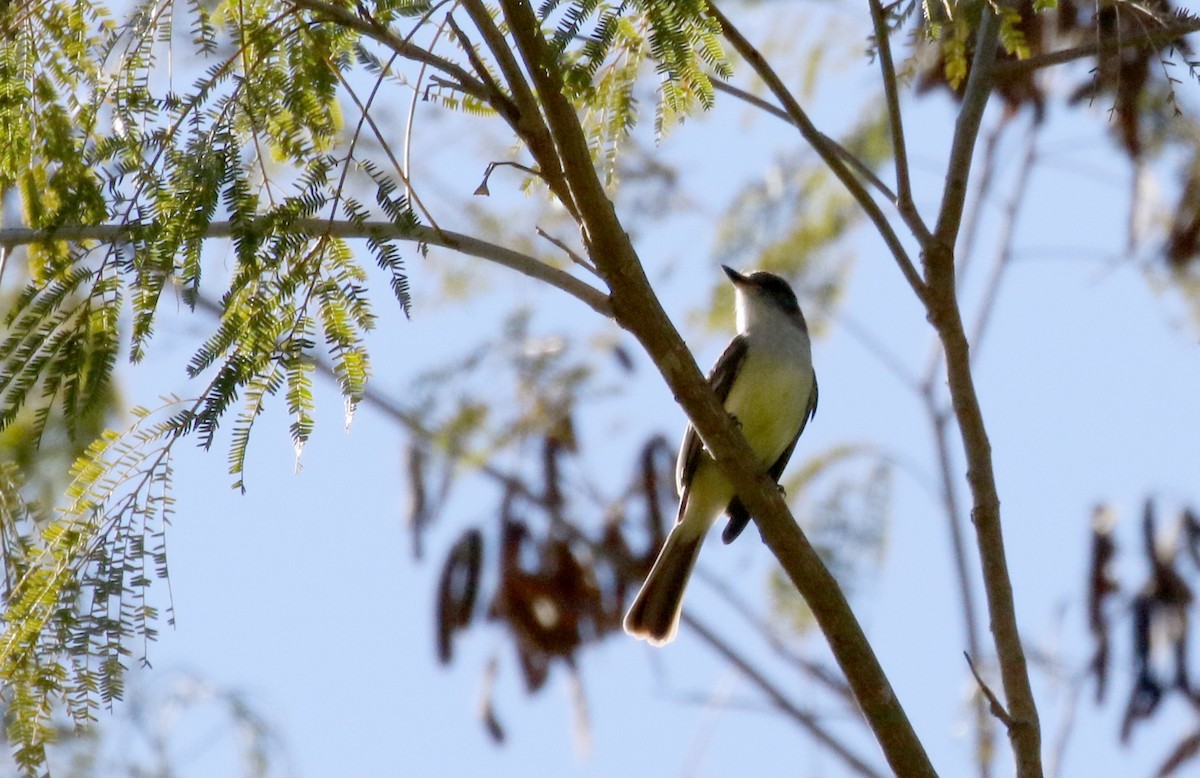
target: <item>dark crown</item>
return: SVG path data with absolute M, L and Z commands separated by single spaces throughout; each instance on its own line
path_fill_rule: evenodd
M 796 295 L 789 284 L 781 277 L 772 273 L 764 271 L 756 271 L 747 275 L 748 282 L 761 290 L 762 294 L 771 297 L 784 311 L 799 313 L 800 309 Z

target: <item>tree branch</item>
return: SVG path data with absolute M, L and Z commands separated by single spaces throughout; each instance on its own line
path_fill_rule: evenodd
M 1086 44 L 1058 51 L 1032 56 L 1023 60 L 1012 60 L 996 63 L 994 67 L 994 75 L 1004 79 L 1099 54 L 1113 53 L 1123 48 L 1141 45 L 1161 46 L 1185 35 L 1200 31 L 1200 18 L 1192 18 L 1178 23 L 1151 30 L 1147 29 L 1137 34 L 1124 34 L 1119 38 L 1112 37 L 1101 39 L 1094 39 Z
M 576 112 L 563 93 L 562 76 L 540 32 L 540 26 L 527 0 L 501 0 L 500 4 L 537 93 L 578 211 L 583 240 L 592 261 L 613 292 L 610 297 L 616 322 L 637 338 L 696 427 L 702 440 L 755 519 L 766 542 L 813 611 L 892 769 L 905 776 L 932 776 L 936 775 L 924 750 L 837 583 L 796 524 L 775 484 L 757 465 L 753 452 L 717 399 L 651 288 L 640 260 L 605 191 L 594 166 Z M 863 192 L 861 185 L 846 171 L 852 186 Z
M 934 235 L 924 248 L 929 317 L 938 333 L 945 355 L 949 388 L 968 466 L 967 478 L 973 498 L 972 518 L 976 527 L 977 544 L 989 609 L 991 630 L 995 642 L 1010 719 L 1008 732 L 1019 778 L 1038 778 L 1042 775 L 1040 726 L 1017 622 L 1011 582 L 1007 566 L 991 450 L 971 372 L 969 346 L 965 333 L 955 287 L 955 245 L 961 221 L 974 147 L 993 82 L 993 66 L 998 42 L 999 20 L 990 7 L 984 3 L 972 64 L 951 148 L 943 199 Z
M 398 36 L 373 19 L 365 18 L 354 13 L 347 7 L 334 4 L 325 0 L 287 0 L 292 6 L 315 13 L 355 31 L 380 43 L 404 58 L 423 63 L 441 71 L 455 80 L 455 87 L 484 102 L 489 102 L 489 95 L 485 85 L 460 66 Z
M 980 652 L 976 598 L 968 561 L 968 547 L 961 519 L 962 515 L 952 468 L 948 411 L 940 408 L 934 397 L 932 384 L 927 384 L 922 394 L 932 425 L 940 478 L 942 505 L 951 542 L 951 551 L 963 615 L 965 639 L 968 654 L 976 657 Z M 975 708 L 976 752 L 981 776 L 990 775 L 990 763 L 994 740 L 993 726 L 982 698 L 978 698 Z
M 999 33 L 999 19 L 989 6 L 981 11 L 981 21 L 975 45 L 975 52 L 957 120 L 951 147 L 941 207 L 932 241 L 936 243 L 948 243 L 951 263 L 949 269 L 953 274 L 953 249 L 961 224 L 972 160 L 981 122 L 990 95 L 994 76 L 992 70 Z
M 970 670 L 983 695 L 988 701 L 991 713 L 999 720 L 1007 726 L 1012 727 L 1012 721 L 1010 716 L 994 693 L 981 677 L 969 653 L 964 652 L 964 656 L 968 664 Z
M 323 235 L 345 239 L 403 240 L 439 246 L 497 263 L 552 286 L 576 298 L 607 319 L 613 315 L 609 298 L 602 292 L 569 274 L 522 253 L 464 234 L 421 226 L 400 226 L 386 221 L 350 222 L 331 222 L 325 219 L 312 218 L 297 220 L 291 227 L 314 236 Z M 96 241 L 114 243 L 132 240 L 144 225 L 135 222 L 121 225 L 65 226 L 49 231 L 21 228 L 0 229 L 0 245 L 6 248 L 49 240 L 70 241 Z M 205 238 L 231 238 L 235 232 L 232 222 L 210 222 Z

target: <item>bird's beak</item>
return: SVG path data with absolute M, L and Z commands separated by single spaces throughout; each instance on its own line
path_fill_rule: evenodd
M 721 266 L 721 267 L 732 283 L 736 286 L 740 287 L 744 285 L 749 281 L 748 277 L 729 267 L 724 265 Z

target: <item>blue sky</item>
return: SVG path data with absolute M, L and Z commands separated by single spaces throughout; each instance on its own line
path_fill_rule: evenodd
M 168 536 L 176 624 L 150 650 L 155 670 L 134 675 L 152 697 L 185 672 L 243 695 L 279 736 L 280 775 L 460 775 L 491 771 L 532 776 L 690 775 L 843 776 L 844 768 L 763 703 L 750 686 L 684 628 L 675 644 L 659 651 L 617 635 L 584 653 L 580 667 L 592 738 L 587 754 L 574 742 L 569 677 L 558 667 L 540 695 L 525 697 L 509 645 L 492 625 L 473 629 L 459 640 L 453 666 L 436 663 L 432 612 L 439 560 L 464 526 L 493 523 L 493 487 L 468 479 L 429 537 L 429 560 L 413 562 L 403 522 L 408 487 L 402 465 L 405 436 L 377 412 L 363 406 L 347 435 L 336 390 L 320 388 L 317 429 L 296 472 L 282 401 L 256 427 L 245 496 L 230 490 L 223 449 L 206 453 L 181 445 L 176 463 L 177 513 Z M 1077 672 L 1089 657 L 1083 608 L 1088 518 L 1096 501 L 1109 501 L 1121 515 L 1119 572 L 1127 585 L 1141 580 L 1141 561 L 1133 551 L 1142 500 L 1156 494 L 1164 511 L 1196 502 L 1199 368 L 1196 327 L 1159 272 L 1123 255 L 1131 171 L 1107 137 L 1103 104 L 1089 110 L 1053 111 L 1037 145 L 1043 153 L 976 376 L 993 446 L 1020 625 L 1032 650 Z M 864 228 L 847 246 L 856 262 L 839 315 L 814 349 L 822 403 L 796 454 L 797 463 L 840 442 L 870 442 L 915 464 L 916 474 L 897 472 L 882 564 L 853 602 L 889 677 L 942 775 L 969 775 L 966 696 L 971 692 L 943 517 L 924 486 L 935 474 L 929 426 L 918 402 L 844 324 L 867 332 L 915 376 L 924 372 L 933 334 L 878 237 Z M 638 246 L 674 320 L 706 369 L 728 335 L 700 329 L 694 316 L 721 278 L 712 254 L 714 220 L 739 187 L 800 143 L 797 133 L 724 97 L 715 111 L 672 132 L 659 149 L 669 161 L 686 161 L 685 188 L 700 207 L 639 234 Z M 514 302 L 535 307 L 534 331 L 565 334 L 580 346 L 596 331 L 636 346 L 581 305 L 503 270 L 432 253 L 427 260 L 409 252 L 416 311 L 406 322 L 377 294 L 382 320 L 373 342 L 377 389 L 404 401 L 406 378 L 481 340 Z M 1118 631 L 1113 697 L 1103 710 L 1081 695 L 1060 775 L 1146 775 L 1196 720 L 1175 700 L 1124 749 L 1115 745 L 1130 656 L 1125 634 Z M 602 400 L 579 430 L 591 476 L 614 489 L 623 484 L 640 441 L 655 431 L 677 441 L 685 420 L 643 357 L 627 396 Z M 445 128 L 469 129 L 480 120 L 435 123 L 425 107 L 416 133 L 426 175 L 451 229 L 461 228 L 453 208 L 476 187 L 489 150 L 485 144 L 441 145 Z M 876 71 L 852 42 L 827 56 L 818 92 L 805 101 L 818 125 L 833 135 L 853 121 L 859 97 L 876 92 Z M 182 372 L 189 350 L 212 325 L 200 314 L 160 327 L 150 359 L 123 378 L 129 398 L 148 404 L 158 393 L 190 391 Z M 941 95 L 907 103 L 918 206 L 932 218 L 954 118 Z M 238 743 L 208 705 L 184 713 L 174 743 L 179 776 L 230 774 Z M 774 661 L 743 620 L 699 581 L 689 590 L 688 607 L 769 667 L 775 680 L 805 703 L 812 683 Z M 701 561 L 762 610 L 770 555 L 751 532 L 734 547 L 710 541 Z M 806 23 L 796 49 L 860 23 L 863 7 L 843 5 L 806 16 L 812 6 L 783 12 L 790 25 Z M 495 700 L 510 739 L 502 748 L 491 745 L 475 715 L 484 665 L 495 655 L 502 662 Z M 1012 175 L 1003 173 L 980 232 L 981 251 L 963 294 L 970 322 Z M 447 263 L 480 274 L 488 291 L 466 305 L 437 301 L 439 269 Z M 1061 730 L 1070 699 L 1034 664 L 1047 754 Z M 841 709 L 817 710 L 876 764 L 884 763 L 854 718 Z M 770 4 L 755 11 L 755 39 L 784 34 Z M 1016 159 L 1028 117 L 1021 116 L 1006 134 L 1001 159 Z M 799 639 L 805 654 L 828 658 L 820 638 Z M 999 734 L 997 775 L 1008 773 L 1007 745 Z M 228 266 L 223 246 L 212 252 L 213 264 Z M 502 199 L 502 179 L 492 178 L 493 196 Z M 754 83 L 741 67 L 734 83 Z M 984 128 L 1000 118 L 994 105 Z

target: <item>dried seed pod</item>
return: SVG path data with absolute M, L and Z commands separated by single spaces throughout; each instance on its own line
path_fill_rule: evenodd
M 436 612 L 439 662 L 447 665 L 452 657 L 452 635 L 469 624 L 477 596 L 482 559 L 483 545 L 482 535 L 478 529 L 472 528 L 464 532 L 451 549 L 443 566 L 439 584 Z

